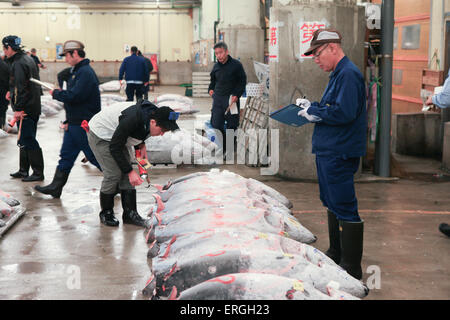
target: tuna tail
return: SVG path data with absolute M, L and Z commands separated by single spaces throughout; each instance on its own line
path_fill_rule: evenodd
M 147 282 L 145 287 L 142 291 L 142 294 L 145 296 L 154 296 L 156 292 L 156 279 L 153 273 Z
M 148 253 L 147 254 L 147 258 L 152 259 L 157 256 L 158 256 L 160 250 L 160 246 L 159 244 L 155 239 L 152 244 L 149 247 Z
M 172 290 L 168 298 L 168 300 L 177 300 L 178 292 L 177 288 L 174 286 L 173 285 Z

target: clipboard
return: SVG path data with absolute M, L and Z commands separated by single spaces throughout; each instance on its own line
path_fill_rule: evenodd
M 290 104 L 290 105 L 285 106 L 273 112 L 269 115 L 270 117 L 271 118 L 278 121 L 291 126 L 299 127 L 311 122 L 304 117 L 298 115 L 298 112 L 303 108 L 298 106 L 294 104 Z

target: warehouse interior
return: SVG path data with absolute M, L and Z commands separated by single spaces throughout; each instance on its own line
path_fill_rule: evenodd
M 177 122 L 184 135 L 167 142 L 146 141 L 151 166 L 148 170 L 148 180 L 137 187 L 137 210 L 143 218 L 160 219 L 156 214 L 158 187 L 187 176 L 220 171 L 231 172 L 247 181 L 257 180 L 290 202 L 289 211 L 296 225 L 300 224 L 314 235 L 316 240 L 308 244 L 322 255 L 329 247 L 328 213 L 321 200 L 315 158 L 310 148 L 315 125 L 293 127 L 271 119 L 269 114 L 305 96 L 312 101 L 320 101 L 330 77 L 302 52 L 309 46 L 314 28 L 334 27 L 343 34 L 342 49 L 364 76 L 367 96 L 367 147 L 354 178 L 359 214 L 364 223 L 361 285 L 368 289 L 368 294 L 358 297 L 363 300 L 448 300 L 450 296 L 450 239 L 438 229 L 442 223 L 450 223 L 450 109 L 425 109 L 424 95 L 443 85 L 449 71 L 450 0 L 375 0 L 371 1 L 285 0 L 251 0 L 45 1 L 12 0 L 0 2 L 0 22 L 1 38 L 12 34 L 20 37 L 23 51 L 35 50 L 43 67 L 38 67 L 40 80 L 51 87 L 58 87 L 57 74 L 69 66 L 61 54 L 66 40 L 80 40 L 100 83 L 102 109 L 126 100 L 124 83 L 119 82 L 119 73 L 124 60 L 135 45 L 154 66 L 149 76 L 148 100 L 158 106 L 168 105 L 180 114 Z M 174 258 L 170 250 L 177 237 L 161 240 L 159 256 L 152 259 L 148 255 L 155 245 L 148 240 L 151 229 L 122 224 L 121 196 L 115 196 L 115 213 L 121 224 L 115 229 L 99 223 L 100 203 L 98 197 L 104 175 L 80 153 L 59 199 L 35 191 L 34 186 L 50 183 L 60 158 L 64 132 L 62 124 L 67 117 L 61 102 L 57 107 L 48 89 L 43 87 L 42 111 L 35 135 L 43 150 L 45 181 L 26 182 L 9 177 L 18 167 L 20 126 L 13 126 L 0 132 L 1 199 L 15 199 L 20 203 L 0 222 L 0 300 L 158 300 L 177 299 L 191 280 L 182 271 L 182 257 L 168 274 L 156 275 L 159 267 Z M 214 45 L 221 41 L 227 43 L 230 56 L 241 62 L 247 77 L 246 91 L 240 98 L 239 128 L 247 140 L 237 140 L 236 157 L 211 160 L 203 149 L 197 154 L 182 148 L 191 137 L 202 145 L 198 148 L 217 148 L 211 128 L 212 98 L 208 92 L 211 71 L 217 62 Z M 149 289 L 154 277 L 175 278 L 177 273 L 185 276 L 186 284 L 159 296 Z M 264 298 L 271 300 L 291 299 L 274 279 L 273 285 L 266 283 Z M 323 299 L 356 298 L 333 288 L 327 280 Z M 308 276 L 304 270 L 301 290 L 294 284 L 294 291 L 304 294 Z M 209 267 L 203 281 L 212 281 L 216 268 Z M 10 123 L 14 110 L 8 107 L 6 123 Z M 392 8 L 392 23 L 383 17 Z M 219 196 L 206 191 L 204 197 L 212 199 Z M 133 168 L 137 173 L 141 168 L 133 158 Z M 275 275 L 283 267 L 274 263 Z M 257 137 L 252 129 L 266 132 Z M 252 150 L 252 138 L 260 145 Z M 177 147 L 161 151 L 165 144 Z M 276 236 L 287 236 L 286 228 Z M 214 275 L 223 280 L 227 273 Z M 386 29 L 392 30 L 390 37 L 386 37 Z M 232 225 L 228 232 L 238 232 Z M 391 63 L 386 70 L 385 59 Z M 177 238 L 183 238 L 183 228 Z M 195 185 L 192 192 L 203 186 Z M 391 47 L 382 43 L 392 41 Z

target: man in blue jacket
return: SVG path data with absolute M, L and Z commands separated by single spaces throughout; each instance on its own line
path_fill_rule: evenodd
M 441 92 L 436 94 L 430 95 L 427 99 L 425 103 L 426 105 L 431 106 L 436 106 L 441 109 L 448 108 L 450 108 L 450 71 L 449 69 L 448 75 L 445 81 Z M 446 223 L 441 223 L 439 226 L 439 230 L 444 234 L 449 237 L 450 237 L 450 225 Z M 440 109 L 435 109 L 438 110 Z
M 341 47 L 341 35 L 336 29 L 319 29 L 314 32 L 310 48 L 305 52 L 306 56 L 313 54 L 313 60 L 323 71 L 331 73 L 329 82 L 320 102 L 311 103 L 306 99 L 298 99 L 297 104 L 303 108 L 298 114 L 315 123 L 312 141 L 312 152 L 316 154 L 316 162 L 321 201 L 328 210 L 328 223 L 330 246 L 326 254 L 354 277 L 358 279 L 362 278 L 361 262 L 363 249 L 363 222 L 359 216 L 353 178 L 359 167 L 360 159 L 366 152 L 366 133 L 367 129 L 365 87 L 363 76 L 356 66 L 346 57 Z
M 144 93 L 144 86 L 149 80 L 149 70 L 144 58 L 137 55 L 138 50 L 136 46 L 131 46 L 131 55 L 125 58 L 122 63 L 119 72 L 119 81 L 122 81 L 125 73 L 126 89 L 127 101 L 133 101 L 134 95 L 136 95 L 136 101 L 141 100 Z
M 83 151 L 87 159 L 100 170 L 100 166 L 95 157 L 88 143 L 86 132 L 81 126 L 83 121 L 89 121 L 101 108 L 101 104 L 99 86 L 99 82 L 94 70 L 89 66 L 90 60 L 85 57 L 84 45 L 80 42 L 75 40 L 69 40 L 64 43 L 63 47 L 63 51 L 60 55 L 65 57 L 66 62 L 72 66 L 67 83 L 67 90 L 51 90 L 50 93 L 54 99 L 63 102 L 66 113 L 65 129 L 62 147 L 60 153 L 60 158 L 52 183 L 46 186 L 35 186 L 35 189 L 39 192 L 50 195 L 55 198 L 59 198 L 66 183 L 71 170 L 80 151 Z

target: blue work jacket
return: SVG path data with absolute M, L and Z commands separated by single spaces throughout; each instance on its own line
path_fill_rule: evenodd
M 99 87 L 99 82 L 95 72 L 88 63 L 90 63 L 89 59 L 84 59 L 74 66 L 70 73 L 70 76 L 67 82 L 67 90 L 53 90 L 53 98 L 64 103 L 64 107 L 66 111 L 67 123 L 75 125 L 80 125 L 83 120 L 89 121 L 94 115 L 100 111 L 101 107 L 101 103 Z
M 366 148 L 366 140 L 367 124 L 365 83 L 362 75 L 358 68 L 345 56 L 343 57 L 330 75 L 330 79 L 320 102 L 313 102 L 308 110 L 308 114 L 315 115 L 323 119 L 315 124 L 312 140 L 312 153 L 321 156 L 340 156 L 345 158 L 365 156 Z

